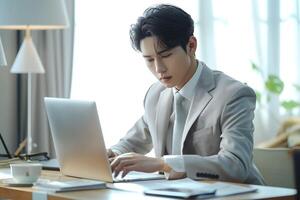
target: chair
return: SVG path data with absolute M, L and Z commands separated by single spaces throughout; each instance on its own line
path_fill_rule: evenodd
M 295 188 L 294 175 L 293 158 L 293 154 L 289 148 L 255 148 L 253 154 L 254 161 L 257 167 L 260 171 L 264 178 L 267 185 L 272 186 L 282 187 Z
M 300 149 L 294 151 L 294 167 L 295 179 L 295 183 L 297 191 L 297 200 L 300 200 Z

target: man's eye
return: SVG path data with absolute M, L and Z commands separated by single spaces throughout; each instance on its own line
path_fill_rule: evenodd
M 168 54 L 161 55 L 162 58 L 166 58 L 172 55 L 172 53 L 168 53 Z
M 150 58 L 146 60 L 148 61 L 146 62 L 153 62 L 155 60 L 151 58 Z

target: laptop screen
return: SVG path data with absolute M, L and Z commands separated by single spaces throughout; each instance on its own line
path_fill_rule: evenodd
M 97 110 L 96 103 L 92 101 L 77 100 L 58 98 L 45 98 L 46 113 L 47 113 L 49 123 L 57 159 L 59 163 L 61 172 L 66 175 L 99 180 L 103 181 L 112 182 L 112 178 L 110 164 L 107 157 L 105 145 L 102 133 Z

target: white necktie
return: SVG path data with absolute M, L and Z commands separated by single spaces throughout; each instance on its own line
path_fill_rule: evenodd
M 180 155 L 181 153 L 181 143 L 183 131 L 185 124 L 186 117 L 186 113 L 185 111 L 182 102 L 183 104 L 184 97 L 180 94 L 177 92 L 175 95 L 175 109 L 174 107 L 175 113 L 175 120 L 173 130 L 172 152 L 173 155 Z

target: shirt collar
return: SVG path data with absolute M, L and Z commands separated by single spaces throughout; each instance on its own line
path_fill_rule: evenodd
M 179 91 L 178 91 L 174 86 L 173 91 L 174 96 L 177 92 L 185 98 L 191 101 L 195 93 L 195 91 L 194 91 L 201 74 L 202 68 L 203 68 L 201 64 L 200 63 L 202 62 L 197 61 L 198 63 L 196 71 L 192 77 Z

